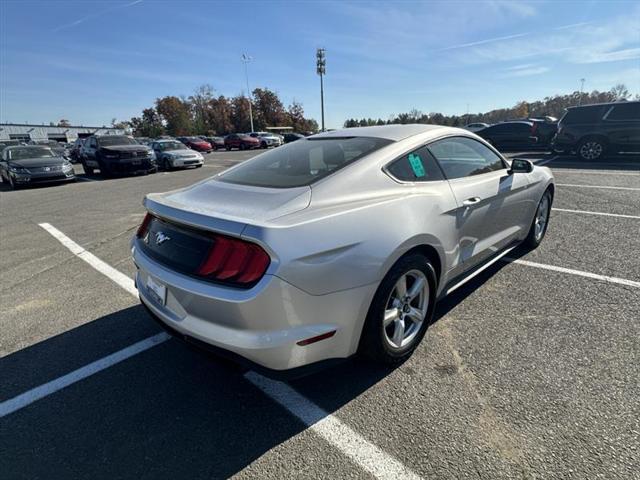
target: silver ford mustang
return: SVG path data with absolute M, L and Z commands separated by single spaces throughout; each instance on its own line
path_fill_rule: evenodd
M 553 177 L 549 169 L 518 159 L 509 162 L 477 135 L 462 129 L 425 125 L 392 125 L 346 129 L 314 135 L 262 154 L 192 186 L 162 194 L 149 194 L 143 202 L 148 212 L 131 245 L 137 272 L 136 282 L 142 302 L 162 325 L 178 336 L 246 360 L 272 373 L 305 371 L 359 353 L 392 365 L 406 359 L 419 344 L 432 318 L 435 302 L 522 243 L 534 249 L 545 236 L 554 193 Z

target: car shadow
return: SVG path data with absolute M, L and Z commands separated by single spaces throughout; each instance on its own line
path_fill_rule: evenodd
M 264 394 L 244 378 L 245 368 L 187 346 L 184 342 L 171 339 L 44 398 L 3 418 L 0 440 L 5 478 L 226 478 L 242 470 L 270 450 L 306 430 L 304 424 Z M 0 400 L 4 401 L 75 370 L 159 332 L 158 328 L 140 305 L 118 311 L 8 355 L 0 360 Z M 291 386 L 328 413 L 336 411 L 374 386 L 395 370 L 355 358 L 335 367 L 290 382 Z M 434 321 L 438 322 L 506 265 L 499 261 L 437 304 Z

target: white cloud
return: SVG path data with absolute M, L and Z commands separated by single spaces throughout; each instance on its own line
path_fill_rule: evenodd
M 140 3 L 144 0 L 135 0 L 128 3 L 114 5 L 108 8 L 89 14 L 74 21 L 70 23 L 61 25 L 53 29 L 52 32 L 56 32 L 79 25 L 90 19 L 100 16 L 111 11 L 123 8 L 127 8 Z
M 581 59 L 576 63 L 597 63 L 617 61 L 631 60 L 640 58 L 640 48 L 629 48 L 620 50 L 605 52 L 593 52 Z
M 508 77 L 522 77 L 526 76 L 539 75 L 548 72 L 551 68 L 544 66 L 537 66 L 530 64 L 525 65 L 512 67 L 505 69 L 508 72 L 503 76 Z

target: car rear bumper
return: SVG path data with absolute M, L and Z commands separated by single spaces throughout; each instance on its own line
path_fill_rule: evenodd
M 274 275 L 266 275 L 254 286 L 247 290 L 213 284 L 174 272 L 157 263 L 136 247 L 137 238 L 132 241 L 133 260 L 137 267 L 136 282 L 141 301 L 157 319 L 165 324 L 178 335 L 230 352 L 267 369 L 278 371 L 294 369 L 326 360 L 347 358 L 356 352 L 367 308 L 377 286 L 374 284 L 324 295 L 310 295 Z M 166 299 L 163 304 L 148 286 L 149 280 L 166 288 Z M 297 342 L 335 331 L 331 337 L 303 346 Z

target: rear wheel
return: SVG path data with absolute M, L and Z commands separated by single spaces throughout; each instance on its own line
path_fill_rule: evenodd
M 587 138 L 580 143 L 577 149 L 577 153 L 579 157 L 583 160 L 588 161 L 593 161 L 601 159 L 604 155 L 606 151 L 606 144 L 604 140 L 596 137 Z
M 375 361 L 392 365 L 401 363 L 409 358 L 422 339 L 432 319 L 436 296 L 436 277 L 434 268 L 426 257 L 416 253 L 402 258 L 395 264 L 382 281 L 371 304 L 363 330 L 359 348 L 360 352 Z
M 535 216 L 527 236 L 524 242 L 526 246 L 532 249 L 536 248 L 540 245 L 547 231 L 549 221 L 552 202 L 552 194 L 550 190 L 546 190 L 541 199 L 536 210 Z

